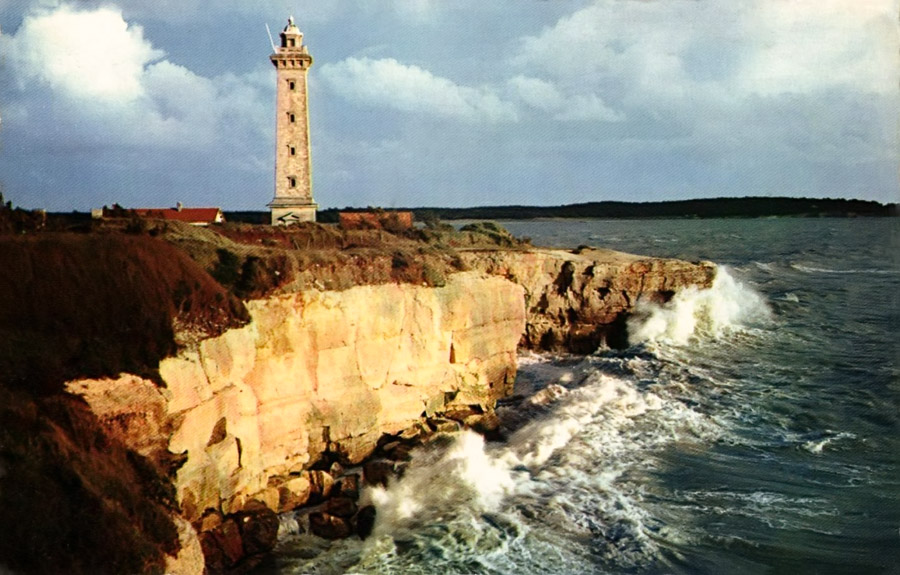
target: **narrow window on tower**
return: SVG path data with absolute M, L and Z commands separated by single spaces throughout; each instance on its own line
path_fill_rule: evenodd
M 296 186 L 296 178 L 294 177 L 289 177 L 288 179 L 289 187 L 291 188 L 295 188 Z
M 289 149 L 289 153 L 291 156 L 295 156 L 296 154 L 296 148 L 292 146 Z
M 291 123 L 295 123 L 295 114 L 293 113 L 289 113 L 289 122 Z
M 293 39 L 289 39 L 288 44 L 289 42 L 289 47 L 295 47 L 295 39 L 291 38 Z
M 289 87 L 289 90 L 294 91 L 296 87 L 295 82 L 292 80 L 291 79 L 288 83 Z

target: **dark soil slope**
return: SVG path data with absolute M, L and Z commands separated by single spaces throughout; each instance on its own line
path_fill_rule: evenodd
M 85 403 L 62 391 L 65 380 L 83 377 L 116 376 L 123 371 L 152 376 L 161 358 L 176 351 L 176 335 L 211 336 L 248 319 L 244 306 L 189 257 L 166 242 L 151 237 L 109 233 L 92 234 L 42 233 L 30 235 L 0 235 L 0 572 L 7 568 L 19 573 L 162 573 L 166 553 L 177 551 L 177 532 L 170 516 L 176 505 L 167 475 L 171 471 L 163 455 L 155 462 L 130 451 L 106 434 Z
M 0 237 L 0 377 L 8 385 L 41 395 L 59 391 L 64 380 L 86 376 L 114 376 L 124 371 L 151 376 L 160 359 L 176 351 L 174 324 L 187 334 L 212 335 L 248 319 L 243 305 L 182 252 L 163 241 L 147 236 L 132 236 L 121 234 L 47 234 Z

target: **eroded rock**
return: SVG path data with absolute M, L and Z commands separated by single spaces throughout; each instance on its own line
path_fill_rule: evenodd
M 665 303 L 679 290 L 687 286 L 710 287 L 717 271 L 711 262 L 692 263 L 679 260 L 645 257 L 602 249 L 584 248 L 572 252 L 538 249 L 527 252 L 516 251 L 482 250 L 462 252 L 461 257 L 469 268 L 511 279 L 525 289 L 527 326 L 520 345 L 528 349 L 592 354 L 600 345 L 623 347 L 628 344 L 625 319 L 639 299 Z

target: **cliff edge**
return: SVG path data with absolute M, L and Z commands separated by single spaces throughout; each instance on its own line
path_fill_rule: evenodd
M 600 345 L 625 345 L 625 317 L 638 299 L 667 300 L 681 287 L 710 285 L 715 266 L 634 256 L 601 250 L 540 250 L 514 241 L 492 226 L 465 230 L 414 230 L 402 236 L 379 230 L 343 232 L 327 226 L 306 225 L 290 230 L 236 226 L 204 230 L 162 223 L 129 222 L 126 229 L 100 229 L 87 234 L 55 233 L 1 237 L 0 318 L 3 409 L 0 415 L 0 519 L 23 527 L 0 544 L 0 565 L 22 572 L 197 572 L 242 570 L 275 544 L 276 513 L 352 491 L 361 478 L 342 474 L 341 468 L 364 462 L 376 451 L 431 431 L 488 423 L 496 401 L 512 392 L 518 347 L 588 353 Z M 324 519 L 333 527 L 358 520 L 335 511 Z M 98 553 L 111 537 L 123 542 L 112 556 Z

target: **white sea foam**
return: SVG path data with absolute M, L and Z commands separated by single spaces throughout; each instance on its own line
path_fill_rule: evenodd
M 688 288 L 680 291 L 668 302 L 662 305 L 640 301 L 628 323 L 629 341 L 633 343 L 664 341 L 682 345 L 697 337 L 719 338 L 732 331 L 748 326 L 769 321 L 771 317 L 771 312 L 764 298 L 749 286 L 737 280 L 723 267 L 719 267 L 713 285 L 707 289 Z
M 894 275 L 900 273 L 899 270 L 870 268 L 866 269 L 839 269 L 827 268 L 796 263 L 792 263 L 790 267 L 798 271 L 810 274 L 833 274 L 842 275 L 846 274 L 853 275 L 862 275 L 866 274 L 883 275 Z
M 560 448 L 564 446 L 587 425 L 593 421 L 601 410 L 609 410 L 612 417 L 629 418 L 643 413 L 649 409 L 660 409 L 660 399 L 651 393 L 641 394 L 624 380 L 600 374 L 592 374 L 588 383 L 564 396 L 549 416 L 530 423 L 518 430 L 509 438 L 504 458 L 510 465 L 522 465 L 532 468 L 542 465 Z
M 433 521 L 449 513 L 462 502 L 466 502 L 479 512 L 494 510 L 513 488 L 510 466 L 490 456 L 486 450 L 483 437 L 471 431 L 464 431 L 457 434 L 440 437 L 414 452 L 414 459 L 401 480 L 394 483 L 386 489 L 374 488 L 369 495 L 378 512 L 377 529 L 392 532 L 399 528 Z
M 802 448 L 814 454 L 822 454 L 825 447 L 834 442 L 846 439 L 853 439 L 857 438 L 854 434 L 846 432 L 833 433 L 831 432 L 825 432 L 825 436 L 818 438 L 809 440 L 802 443 Z
M 570 376 L 571 386 L 548 385 L 541 396 L 541 415 L 514 431 L 503 444 L 486 444 L 480 436 L 468 431 L 448 435 L 416 451 L 404 476 L 383 489 L 374 489 L 367 495 L 377 507 L 375 538 L 361 563 L 386 560 L 398 571 L 407 568 L 408 552 L 396 553 L 396 545 L 417 547 L 459 566 L 470 560 L 502 572 L 520 570 L 524 557 L 539 570 L 582 572 L 594 563 L 584 541 L 597 540 L 597 548 L 616 555 L 609 559 L 618 565 L 642 565 L 656 557 L 656 545 L 646 533 L 650 516 L 640 501 L 640 485 L 630 474 L 648 470 L 649 452 L 672 442 L 708 441 L 717 433 L 715 424 L 681 403 L 638 388 L 634 379 L 603 374 L 590 360 L 558 370 Z M 525 371 L 547 372 L 534 356 L 522 363 Z M 382 559 L 375 559 L 375 548 Z

